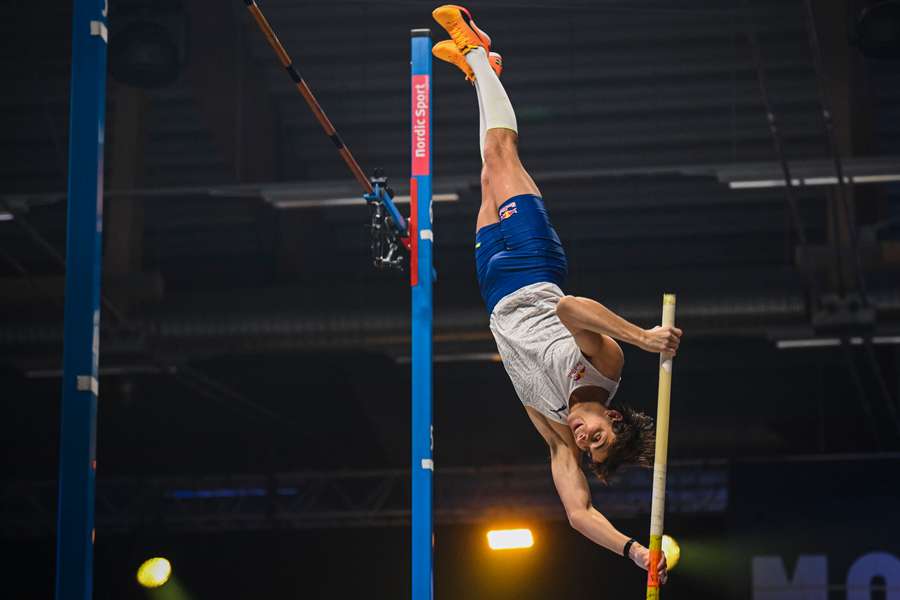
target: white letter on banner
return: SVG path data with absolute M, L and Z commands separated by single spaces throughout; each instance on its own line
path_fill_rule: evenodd
M 788 577 L 781 556 L 770 556 L 754 557 L 752 561 L 752 570 L 753 600 L 828 600 L 827 575 L 827 557 L 823 555 L 799 555 L 792 581 Z

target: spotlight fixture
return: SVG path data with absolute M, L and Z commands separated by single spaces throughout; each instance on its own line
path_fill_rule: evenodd
M 534 544 L 534 540 L 531 530 L 527 529 L 494 530 L 488 531 L 487 535 L 488 545 L 493 550 L 523 549 L 532 547 Z

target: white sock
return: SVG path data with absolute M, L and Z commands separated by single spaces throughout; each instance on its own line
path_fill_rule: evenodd
M 485 131 L 496 128 L 504 128 L 517 132 L 517 123 L 514 110 L 502 84 L 490 65 L 485 50 L 479 47 L 472 50 L 465 56 L 467 62 L 473 70 L 476 78 L 475 84 L 481 100 L 480 104 L 484 117 L 484 127 Z
M 486 131 L 485 126 L 485 122 L 484 109 L 480 91 L 479 91 L 477 84 L 475 87 L 479 112 L 479 133 L 478 131 L 479 146 L 482 162 L 484 162 L 484 147 Z

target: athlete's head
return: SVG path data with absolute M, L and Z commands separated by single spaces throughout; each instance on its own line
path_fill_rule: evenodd
M 647 415 L 636 411 L 625 405 L 615 404 L 613 408 L 607 408 L 602 403 L 594 401 L 576 402 L 571 406 L 567 422 L 574 436 L 576 445 L 583 451 L 590 464 L 590 468 L 602 482 L 607 483 L 616 470 L 623 465 L 652 466 L 655 448 L 655 429 L 653 419 Z

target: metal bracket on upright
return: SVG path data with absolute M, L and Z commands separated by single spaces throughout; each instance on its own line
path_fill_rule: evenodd
M 370 180 L 373 191 L 363 195 L 370 209 L 370 223 L 368 227 L 371 235 L 371 247 L 374 266 L 379 269 L 390 268 L 403 270 L 404 256 L 404 247 L 407 253 L 410 249 L 410 241 L 407 221 L 401 214 L 393 200 L 395 191 L 388 185 L 388 180 L 382 169 L 376 169 Z

